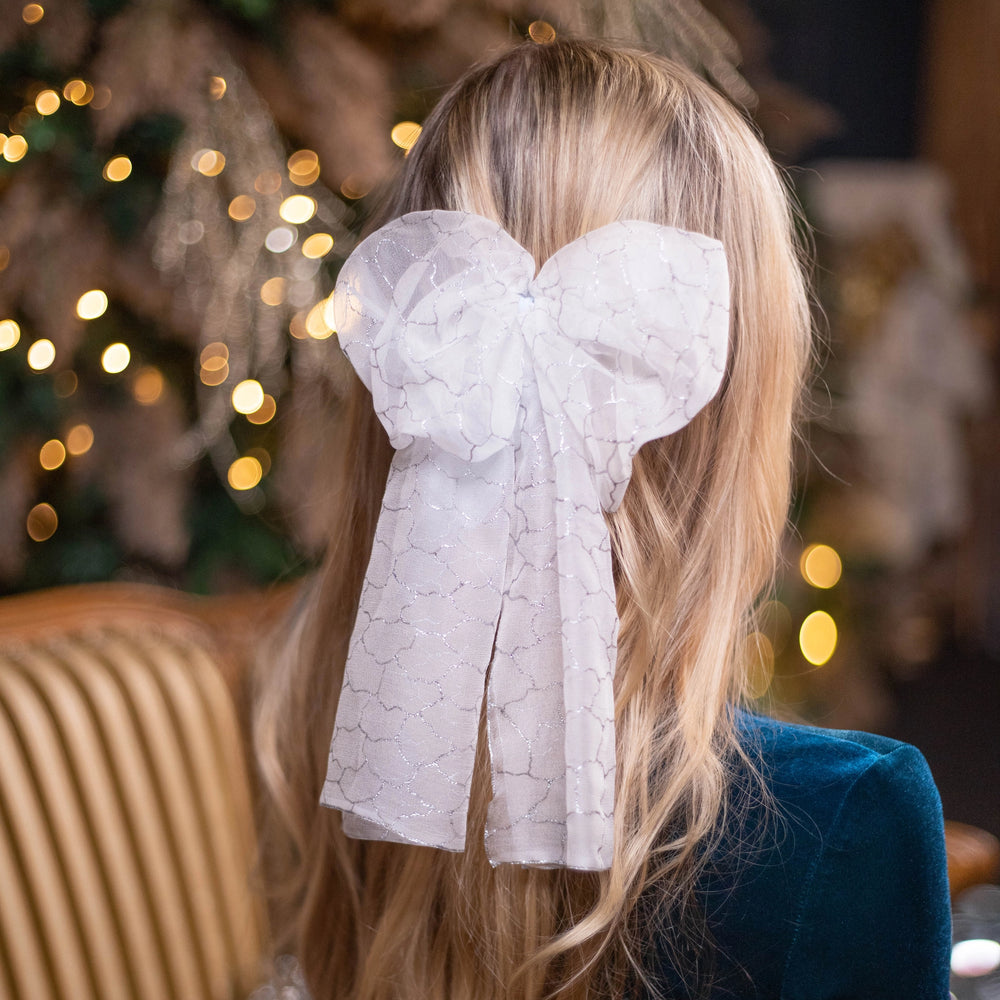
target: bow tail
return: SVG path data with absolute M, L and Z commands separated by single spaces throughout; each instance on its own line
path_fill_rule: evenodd
M 499 613 L 508 531 L 506 500 L 513 458 L 507 449 L 478 464 L 477 468 L 420 440 L 394 456 L 349 650 L 321 802 L 343 812 L 347 835 L 464 850 L 467 813 L 485 679 Z

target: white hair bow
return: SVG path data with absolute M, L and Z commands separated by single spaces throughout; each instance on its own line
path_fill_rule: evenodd
M 335 292 L 335 315 L 343 348 L 370 392 L 395 451 L 348 656 L 321 802 L 342 811 L 348 835 L 464 850 L 471 779 L 484 693 L 493 787 L 485 831 L 490 861 L 603 870 L 612 858 L 615 761 L 613 680 L 618 626 L 608 530 L 602 514 L 620 505 L 640 445 L 684 427 L 715 394 L 723 376 L 728 336 L 728 275 L 722 244 L 706 237 L 646 222 L 616 221 L 561 248 L 537 271 L 529 253 L 491 220 L 461 212 L 429 211 L 403 216 L 363 241 L 344 265 Z

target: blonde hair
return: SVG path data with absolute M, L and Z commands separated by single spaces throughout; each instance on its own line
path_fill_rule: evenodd
M 732 284 L 730 353 L 723 389 L 686 429 L 641 448 L 624 502 L 610 520 L 621 626 L 615 684 L 618 767 L 615 858 L 609 873 L 490 867 L 481 844 L 491 781 L 481 739 L 465 854 L 345 839 L 338 815 L 317 806 L 346 651 L 391 453 L 360 383 L 345 405 L 343 455 L 326 562 L 261 679 L 256 709 L 255 750 L 269 805 L 263 831 L 280 944 L 297 952 L 316 999 L 622 997 L 652 952 L 647 901 L 660 913 L 664 937 L 678 948 L 699 931 L 691 918 L 696 880 L 717 841 L 730 801 L 729 776 L 742 753 L 733 718 L 744 692 L 744 649 L 755 600 L 770 581 L 788 504 L 793 418 L 809 353 L 809 315 L 785 187 L 766 152 L 738 111 L 690 72 L 666 60 L 604 44 L 562 40 L 546 46 L 525 44 L 468 73 L 438 104 L 408 160 L 391 214 L 431 208 L 468 210 L 498 221 L 542 263 L 556 248 L 614 219 L 643 219 L 710 235 L 725 244 Z

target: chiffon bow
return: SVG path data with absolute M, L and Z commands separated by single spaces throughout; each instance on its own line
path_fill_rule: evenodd
M 395 451 L 349 650 L 321 802 L 342 811 L 347 835 L 464 850 L 472 774 L 484 701 L 492 783 L 484 840 L 491 862 L 607 869 L 612 858 L 615 755 L 613 680 L 618 626 L 609 537 L 603 514 L 620 505 L 639 446 L 686 425 L 720 388 L 728 340 L 728 277 L 723 247 L 711 238 L 645 222 L 615 221 L 561 248 L 538 271 L 530 254 L 493 221 L 467 213 L 430 211 L 400 217 L 362 242 L 344 265 L 335 291 L 335 314 L 341 345 L 368 389 Z

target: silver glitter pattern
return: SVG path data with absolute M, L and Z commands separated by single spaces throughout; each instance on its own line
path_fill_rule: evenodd
M 727 356 L 729 287 L 724 249 L 715 239 L 645 222 L 615 221 L 558 250 L 537 272 L 531 255 L 494 222 L 468 213 L 433 211 L 404 215 L 364 240 L 344 265 L 337 285 L 335 311 L 341 345 L 371 394 L 395 451 L 352 637 L 321 802 L 342 811 L 347 835 L 464 850 L 472 771 L 485 688 L 493 793 L 487 819 L 486 848 L 491 861 L 603 870 L 612 862 L 615 769 L 613 682 L 618 624 L 605 512 L 620 505 L 639 446 L 685 426 L 719 389 Z

